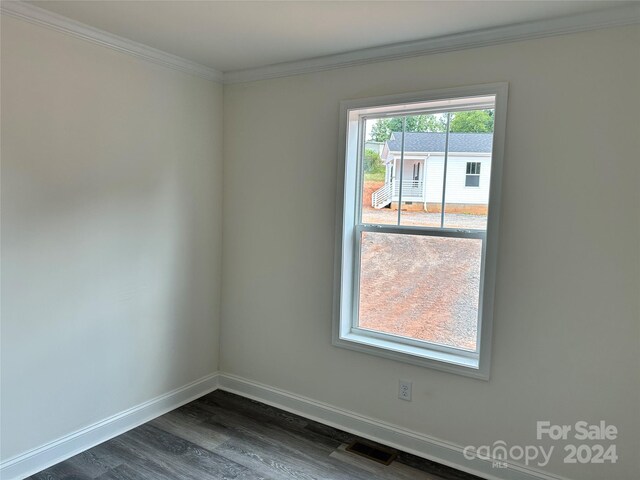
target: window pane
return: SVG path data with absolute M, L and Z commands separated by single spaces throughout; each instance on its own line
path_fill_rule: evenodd
M 466 177 L 465 186 L 470 187 L 477 187 L 479 186 L 480 176 L 478 175 L 467 175 Z
M 401 214 L 400 221 L 401 225 L 439 227 L 441 223 L 440 215 L 428 207 L 429 203 L 440 205 L 442 201 L 442 160 L 435 157 L 433 152 L 444 152 L 446 132 L 446 114 L 421 114 L 406 116 L 406 125 L 403 174 L 402 179 L 402 194 L 400 199 L 400 177 L 396 174 L 395 194 L 391 209 L 398 210 L 398 201 L 401 200 Z M 390 141 L 390 149 L 394 144 Z M 437 169 L 440 161 L 440 170 Z
M 404 181 L 402 209 L 401 214 L 401 226 L 416 226 L 441 227 L 441 208 L 443 189 L 443 155 L 429 154 L 420 155 L 413 153 L 413 158 L 406 160 L 405 172 L 414 164 L 420 165 L 420 174 L 416 179 L 410 177 L 408 181 Z M 424 146 L 416 146 L 416 144 L 435 141 L 444 145 L 444 139 L 445 133 L 424 132 L 411 135 L 414 148 L 424 148 Z
M 362 165 L 363 172 L 362 209 L 362 223 L 394 225 L 398 225 L 398 214 L 397 209 L 392 209 L 392 190 L 399 167 L 400 159 L 400 152 L 389 152 L 389 143 L 394 148 L 400 148 L 402 131 L 402 117 L 378 119 L 366 119 L 365 124 L 365 141 Z
M 358 327 L 467 350 L 475 351 L 477 343 L 477 333 L 482 240 L 365 232 L 362 235 Z
M 486 229 L 489 197 L 493 135 L 493 110 L 474 110 L 470 111 L 455 112 L 451 114 L 449 148 L 447 163 L 444 228 Z

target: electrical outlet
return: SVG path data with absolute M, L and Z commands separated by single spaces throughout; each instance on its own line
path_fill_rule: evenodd
M 400 380 L 399 385 L 398 398 L 407 401 L 411 401 L 412 389 L 412 382 L 404 380 Z

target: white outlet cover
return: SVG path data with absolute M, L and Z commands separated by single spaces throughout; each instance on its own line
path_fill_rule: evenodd
M 407 401 L 411 401 L 412 389 L 412 382 L 404 380 L 399 380 L 398 398 Z

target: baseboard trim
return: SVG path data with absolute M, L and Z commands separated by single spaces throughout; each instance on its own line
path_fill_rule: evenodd
M 528 466 L 510 463 L 508 468 L 493 468 L 492 462 L 478 459 L 468 461 L 463 454 L 463 447 L 426 435 L 368 417 L 289 392 L 234 375 L 221 373 L 218 380 L 218 389 L 243 396 L 357 435 L 478 476 L 490 480 L 569 480 Z
M 0 479 L 5 480 L 22 479 L 51 466 L 153 419 L 217 389 L 218 385 L 219 373 L 216 372 L 107 418 L 34 449 L 18 455 L 0 463 Z
M 234 375 L 217 372 L 150 400 L 0 463 L 0 479 L 5 480 L 19 480 L 45 469 L 213 391 L 219 389 L 243 396 L 398 449 L 490 480 L 569 480 L 528 466 L 510 463 L 507 469 L 495 469 L 489 460 L 466 460 L 461 446 L 321 402 L 290 392 Z

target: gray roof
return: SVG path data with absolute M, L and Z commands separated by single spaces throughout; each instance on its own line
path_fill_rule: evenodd
M 493 133 L 449 133 L 449 152 L 466 152 L 491 153 Z M 419 132 L 407 132 L 405 135 L 405 152 L 444 152 L 445 148 L 445 133 Z M 402 132 L 393 132 L 387 143 L 389 151 L 401 151 Z

